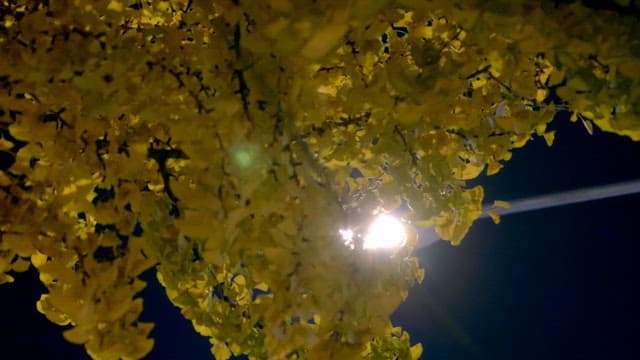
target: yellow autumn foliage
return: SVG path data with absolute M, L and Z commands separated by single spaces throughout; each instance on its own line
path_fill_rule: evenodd
M 411 344 L 408 333 L 390 323 L 389 317 L 424 274 L 411 252 L 417 243 L 414 230 L 405 248 L 392 252 L 368 253 L 360 247 L 346 248 L 338 232 L 343 227 L 362 227 L 374 212 L 391 211 L 404 201 L 411 210 L 403 219 L 410 226 L 434 226 L 443 239 L 458 245 L 482 211 L 483 189 L 464 183 L 483 174 L 494 175 L 511 159 L 512 152 L 538 135 L 551 146 L 556 134 L 547 127 L 557 111 L 571 111 L 591 134 L 594 127 L 640 140 L 640 48 L 638 19 L 622 14 L 589 9 L 577 3 L 542 1 L 317 1 L 286 0 L 240 1 L 163 0 L 139 1 L 0 0 L 0 152 L 11 161 L 0 166 L 0 284 L 14 280 L 10 275 L 34 265 L 47 289 L 36 306 L 51 322 L 72 327 L 63 333 L 66 340 L 84 346 L 93 359 L 140 359 L 152 350 L 151 324 L 138 321 L 143 305 L 135 296 L 144 286 L 138 275 L 154 267 L 167 295 L 198 332 L 210 338 L 213 355 L 219 360 L 244 353 L 251 359 L 418 359 L 423 346 Z

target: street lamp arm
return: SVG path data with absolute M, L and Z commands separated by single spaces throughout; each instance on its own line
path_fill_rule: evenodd
M 510 208 L 497 208 L 491 205 L 484 205 L 484 210 L 480 218 L 489 218 L 488 210 L 493 210 L 501 216 L 567 205 L 634 194 L 640 193 L 640 179 L 605 185 L 584 188 L 573 190 L 541 195 L 527 198 L 510 201 Z M 440 239 L 433 227 L 420 231 L 418 248 L 426 247 L 434 243 Z

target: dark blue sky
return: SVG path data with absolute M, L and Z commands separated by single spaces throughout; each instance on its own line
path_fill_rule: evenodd
M 640 297 L 638 290 L 640 271 L 637 267 L 640 235 L 640 194 L 506 216 L 498 226 L 485 219 L 476 223 L 461 246 L 456 247 L 440 242 L 417 252 L 427 273 L 422 285 L 413 289 L 408 299 L 393 318 L 409 330 L 414 340 L 424 342 L 424 359 L 623 359 L 640 358 L 640 351 L 637 345 Z M 513 159 L 498 175 L 478 180 L 485 186 L 487 200 L 519 198 L 640 178 L 640 144 L 623 137 L 597 132 L 590 137 L 580 123 L 557 120 L 552 126 L 559 130 L 553 148 L 547 148 L 542 139 L 537 138 L 525 148 L 515 152 Z
M 423 284 L 413 289 L 408 299 L 395 314 L 393 321 L 409 330 L 413 340 L 424 343 L 424 359 L 619 359 L 640 358 L 640 352 L 636 346 L 640 311 L 638 256 L 640 248 L 640 194 L 624 197 L 506 216 L 499 226 L 485 219 L 475 224 L 462 245 L 455 247 L 441 242 L 416 252 L 427 273 Z M 559 130 L 553 147 L 548 149 L 541 138 L 536 138 L 526 147 L 515 152 L 513 158 L 498 175 L 474 181 L 485 186 L 487 200 L 507 200 L 572 189 L 640 178 L 640 144 L 625 138 L 599 132 L 590 137 L 579 122 L 557 121 L 551 126 Z M 18 275 L 16 283 L 0 286 L 0 344 L 5 355 L 8 351 L 22 358 L 65 359 L 87 359 L 84 350 L 63 341 L 61 328 L 48 322 L 34 307 L 42 288 L 34 271 Z M 144 290 L 145 306 L 144 319 L 157 322 L 153 333 L 157 344 L 148 359 L 207 359 L 209 352 L 208 340 L 194 333 L 175 307 L 171 306 L 151 274 L 147 274 L 151 284 Z

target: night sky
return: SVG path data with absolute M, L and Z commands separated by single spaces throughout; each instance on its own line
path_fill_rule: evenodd
M 454 247 L 442 241 L 417 252 L 427 276 L 421 286 L 414 288 L 393 319 L 411 333 L 412 339 L 424 343 L 424 359 L 640 359 L 638 336 L 640 332 L 640 270 L 637 266 L 640 247 L 640 194 L 505 216 L 498 226 L 488 220 L 478 220 L 460 246 Z M 548 149 L 542 138 L 536 138 L 523 149 L 515 151 L 513 158 L 499 174 L 475 181 L 485 187 L 486 201 L 516 199 L 549 193 L 636 179 L 640 179 L 640 144 L 629 139 L 597 131 L 590 137 L 581 124 L 558 120 L 551 124 L 558 132 L 554 146 Z

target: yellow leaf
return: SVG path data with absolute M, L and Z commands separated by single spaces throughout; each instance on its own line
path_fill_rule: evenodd
M 123 10 L 123 4 L 116 0 L 113 0 L 108 4 L 107 9 L 110 10 L 120 12 Z
M 171 299 L 172 302 L 177 305 L 181 307 L 193 307 L 197 306 L 197 301 L 190 294 L 186 292 L 183 292 L 178 294 L 175 298 Z
M 235 284 L 236 284 L 243 287 L 246 285 L 246 280 L 244 276 L 242 275 L 237 275 L 233 280 Z
M 74 193 L 77 189 L 76 185 L 75 184 L 71 184 L 63 188 L 61 195 L 68 195 Z
M 462 180 L 468 180 L 473 179 L 479 176 L 484 169 L 484 164 L 478 165 L 470 163 L 469 164 L 465 164 L 458 168 L 453 168 L 453 173 L 455 178 Z
M 510 203 L 509 203 L 505 201 L 499 200 L 495 200 L 493 206 L 494 207 L 499 207 L 507 209 L 511 207 Z
M 31 264 L 31 262 L 27 260 L 23 259 L 19 257 L 16 260 L 12 265 L 12 270 L 16 271 L 17 272 L 23 272 L 28 270 Z
M 452 245 L 458 245 L 467 233 L 472 224 L 482 213 L 482 201 L 484 194 L 484 190 L 480 185 L 464 191 L 461 196 L 464 200 L 464 205 L 454 211 L 442 212 L 436 220 L 436 231 L 440 237 L 444 240 L 450 241 Z
M 43 294 L 37 302 L 36 307 L 39 312 L 45 315 L 47 319 L 59 325 L 63 326 L 69 324 L 70 320 L 68 316 L 57 309 L 51 304 L 50 298 L 50 294 Z
M 422 355 L 423 349 L 422 344 L 418 343 L 410 348 L 410 351 L 411 359 L 420 359 L 421 355 Z
M 640 122 L 635 121 L 636 118 L 632 115 L 624 116 L 620 115 L 616 115 L 614 122 L 610 117 L 603 117 L 603 118 L 594 120 L 594 122 L 602 131 L 613 132 L 622 135 L 630 137 L 633 141 L 640 141 Z
M 579 116 L 580 119 L 585 128 L 589 134 L 589 135 L 593 135 L 593 125 L 590 120 L 586 119 L 583 117 Z
M 573 122 L 577 121 L 578 117 L 578 114 L 575 112 L 573 112 L 570 117 L 570 121 Z
M 216 360 L 228 360 L 231 356 L 232 355 L 230 350 L 229 349 L 224 343 L 220 342 L 216 342 L 212 347 L 211 351 L 215 357 Z
M 527 133 L 521 135 L 512 137 L 512 143 L 514 148 L 520 148 L 524 146 L 529 140 L 530 139 L 530 135 Z
M 268 291 L 269 287 L 267 283 L 262 282 L 255 285 L 254 288 L 264 292 Z
M 499 224 L 500 222 L 500 215 L 494 209 L 490 209 L 492 210 L 487 211 L 487 213 L 495 224 Z
M 546 143 L 549 147 L 552 146 L 553 143 L 555 138 L 555 131 L 550 131 L 552 132 L 548 132 L 543 135 L 544 138 Z
M 15 279 L 11 276 L 7 274 L 0 274 L 0 285 L 6 283 L 12 283 L 14 280 Z
M 31 256 L 31 261 L 33 265 L 37 268 L 43 265 L 47 262 L 47 256 L 41 253 L 36 251 L 36 253 Z
M 164 190 L 164 183 L 161 183 L 155 184 L 150 183 L 146 185 L 151 191 L 156 192 L 160 192 Z
M 487 175 L 493 175 L 497 173 L 498 173 L 503 166 L 501 163 L 494 161 L 492 161 L 488 163 L 487 171 Z
M 86 343 L 89 339 L 89 335 L 85 328 L 78 327 L 72 327 L 74 328 L 64 331 L 63 334 L 64 338 L 68 341 L 75 344 L 82 344 Z
M 137 341 L 136 346 L 134 352 L 127 357 L 124 358 L 143 359 L 153 348 L 154 344 L 154 340 L 152 339 L 143 338 L 143 339 Z
M 474 90 L 478 89 L 487 84 L 487 80 L 485 76 L 478 76 L 475 78 L 470 80 L 470 84 L 471 86 Z
M 541 135 L 543 135 L 545 133 L 547 125 L 546 123 L 541 123 L 535 127 L 536 134 Z
M 3 138 L 0 138 L 0 150 L 7 150 L 11 149 L 14 145 L 12 142 L 8 141 Z
M 9 177 L 2 171 L 0 169 L 0 186 L 5 187 L 11 185 L 11 181 Z

